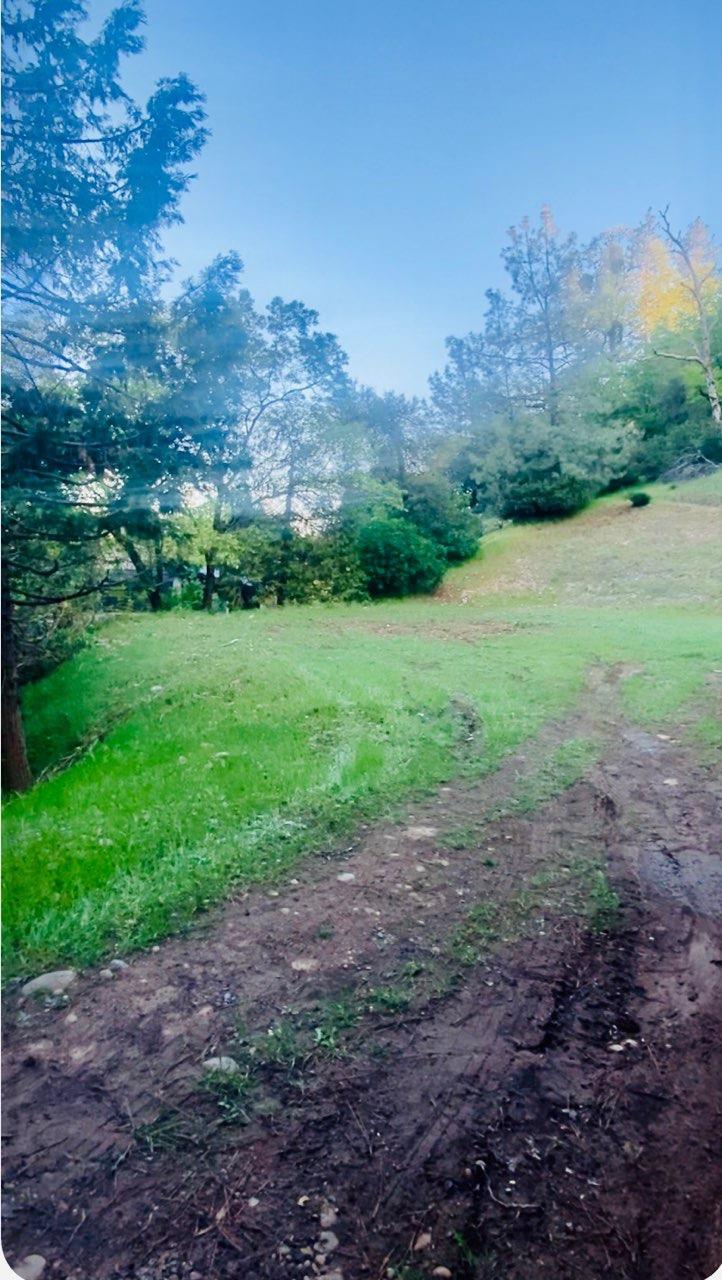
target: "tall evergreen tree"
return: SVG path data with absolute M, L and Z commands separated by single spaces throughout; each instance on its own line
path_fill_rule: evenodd
M 129 0 L 111 12 L 96 37 L 85 36 L 86 6 L 78 0 L 10 0 L 5 8 L 3 140 L 5 155 L 3 210 L 5 425 L 3 463 L 5 479 L 3 574 L 3 758 L 5 786 L 22 790 L 31 782 L 19 710 L 15 612 L 91 592 L 99 586 L 97 556 L 85 554 L 104 535 L 98 516 L 106 505 L 98 489 L 135 426 L 132 413 L 104 412 L 92 417 L 89 404 L 99 399 L 92 381 L 113 382 L 113 349 L 121 345 L 127 313 L 152 296 L 167 269 L 160 255 L 162 229 L 180 218 L 179 201 L 190 179 L 189 165 L 206 138 L 202 98 L 185 76 L 161 80 L 144 107 L 135 103 L 123 89 L 120 76 L 122 58 L 141 52 L 143 12 L 136 0 Z

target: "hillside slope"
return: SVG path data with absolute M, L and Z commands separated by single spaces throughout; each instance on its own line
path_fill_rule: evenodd
M 634 511 L 622 495 L 604 499 L 573 520 L 543 526 L 507 528 L 487 538 L 480 558 L 451 573 L 437 597 L 363 606 L 323 606 L 208 617 L 196 614 L 124 616 L 100 628 L 83 653 L 25 694 L 32 760 L 45 779 L 5 807 L 5 975 L 55 963 L 90 963 L 117 946 L 141 946 L 185 924 L 196 909 L 220 898 L 232 884 L 277 877 L 303 852 L 409 791 L 424 790 L 455 774 L 487 772 L 512 748 L 574 704 L 590 664 L 624 662 L 638 670 L 623 688 L 625 707 L 642 724 L 661 724 L 698 693 L 711 670 L 722 665 L 718 607 L 721 591 L 722 481 L 719 477 L 674 488 L 655 487 L 652 505 Z M 713 739 L 715 728 L 707 717 L 700 732 Z

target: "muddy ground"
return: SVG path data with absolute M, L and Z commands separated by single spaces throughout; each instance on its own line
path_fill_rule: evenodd
M 607 1280 L 706 1280 L 722 1262 L 722 1166 L 718 1149 L 722 1063 L 722 780 L 680 740 L 629 728 L 615 713 L 612 679 L 591 686 L 585 709 L 480 781 L 451 783 L 399 821 L 362 829 L 353 844 L 310 859 L 289 883 L 240 895 L 190 933 L 136 957 L 111 979 L 89 970 L 70 988 L 68 998 L 39 1003 L 8 993 L 5 1014 L 5 1253 L 12 1263 L 33 1252 L 46 1257 L 45 1280 L 140 1280 L 321 1277 L 350 1280 L 444 1276 L 470 1280 Z M 532 808 L 533 781 L 556 746 L 594 728 L 601 761 L 555 797 Z M 241 1070 L 232 1077 L 204 1076 L 204 1058 L 231 1054 Z

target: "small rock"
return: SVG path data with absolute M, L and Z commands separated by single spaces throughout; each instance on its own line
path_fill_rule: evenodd
M 410 826 L 405 833 L 408 838 L 414 840 L 418 840 L 435 837 L 438 833 L 438 828 L 431 826 L 420 825 L 416 826 Z
M 440 1280 L 452 1280 L 452 1273 L 446 1266 L 438 1266 L 433 1270 L 432 1275 Z
M 92 1042 L 89 1044 L 73 1046 L 70 1051 L 70 1060 L 74 1063 L 81 1063 L 89 1061 L 93 1057 L 96 1050 L 96 1043 Z
M 413 1246 L 413 1252 L 419 1252 L 424 1250 L 430 1246 L 432 1241 L 432 1237 L 430 1232 L 422 1232 L 416 1239 Z
M 72 969 L 47 972 L 25 983 L 21 989 L 21 993 L 25 996 L 39 993 L 60 994 L 77 979 L 77 972 Z M 34 1257 L 41 1255 L 30 1255 Z
M 128 963 L 119 958 L 114 958 L 109 963 L 109 968 L 115 972 L 119 972 L 130 969 Z
M 291 961 L 291 968 L 296 971 L 301 972 L 313 972 L 319 968 L 319 961 L 313 958 L 307 957 L 300 957 Z
M 356 877 L 354 873 L 350 872 L 344 872 L 337 875 L 336 880 L 342 883 L 349 883 L 354 881 Z
M 106 980 L 114 978 L 114 973 L 112 969 L 108 968 L 104 968 L 99 971 L 99 976 Z
M 674 787 L 678 786 L 678 778 L 671 777 L 663 780 L 663 785 L 670 787 Z
M 209 1071 L 216 1071 L 224 1073 L 233 1073 L 239 1070 L 238 1064 L 234 1058 L 230 1056 L 219 1056 L 204 1060 L 203 1065 L 204 1070 Z
M 325 1230 L 320 1233 L 318 1245 L 317 1243 L 316 1251 L 327 1255 L 338 1249 L 339 1241 L 335 1233 L 329 1230 Z
M 42 1255 L 36 1254 L 27 1255 L 14 1269 L 16 1276 L 23 1280 L 39 1280 L 43 1274 L 46 1266 L 46 1260 Z
M 258 1198 L 253 1196 L 248 1199 L 248 1205 L 250 1208 L 254 1208 L 258 1206 L 260 1202 Z
M 624 1052 L 624 1045 L 619 1043 L 613 1043 L 608 1045 L 608 1051 L 616 1053 Z
M 321 1208 L 319 1217 L 321 1227 L 327 1229 L 335 1225 L 338 1217 L 337 1209 L 332 1204 L 325 1202 Z

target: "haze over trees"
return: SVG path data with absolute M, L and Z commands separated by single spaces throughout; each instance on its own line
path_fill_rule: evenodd
M 161 81 L 145 104 L 132 101 L 122 87 L 122 61 L 142 53 L 142 8 L 133 0 L 115 9 L 95 38 L 84 35 L 85 6 L 77 0 L 10 0 L 5 10 L 3 227 L 4 299 L 3 754 L 6 786 L 19 791 L 31 784 L 19 707 L 20 684 L 56 663 L 74 645 L 91 609 L 194 607 L 212 609 L 316 600 L 360 599 L 434 589 L 449 564 L 475 554 L 484 516 L 524 519 L 568 515 L 604 489 L 656 478 L 687 453 L 721 461 L 722 292 L 716 251 L 702 223 L 677 232 L 667 210 L 636 227 L 603 231 L 588 245 L 558 228 L 549 209 L 512 227 L 502 253 L 509 286 L 486 293 L 477 331 L 447 340 L 447 364 L 431 376 L 426 401 L 360 386 L 350 377 L 342 345 L 306 303 L 277 297 L 260 307 L 244 287 L 242 258 L 227 247 L 199 275 L 167 294 L 173 265 L 163 258 L 162 231 L 181 217 L 181 202 L 207 134 L 203 95 L 184 75 Z

